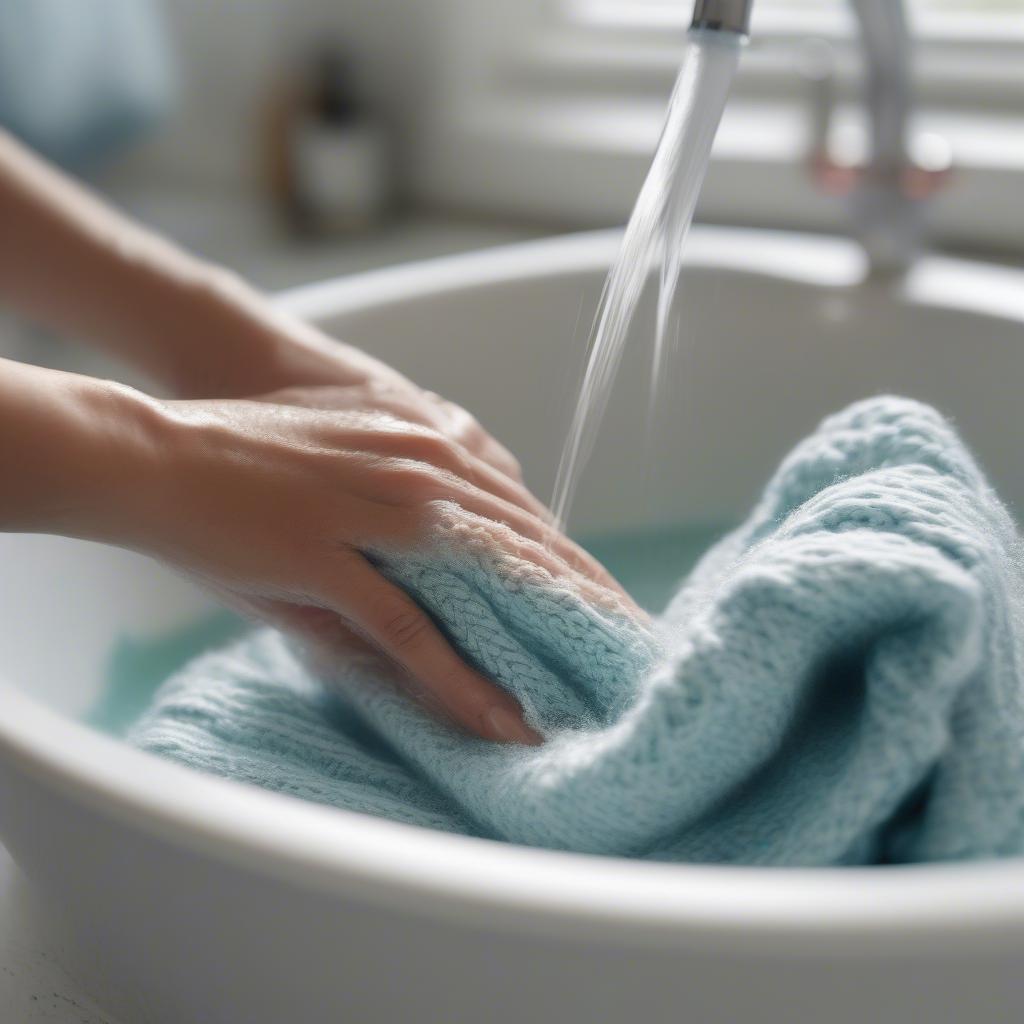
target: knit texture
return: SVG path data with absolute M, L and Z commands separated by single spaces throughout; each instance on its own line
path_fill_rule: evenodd
M 322 803 L 436 828 L 551 848 L 666 860 L 775 865 L 839 865 L 1005 856 L 1024 853 L 1024 709 L 1021 698 L 1022 547 L 1013 523 L 950 426 L 935 411 L 909 400 L 879 397 L 829 418 L 785 460 L 747 521 L 705 555 L 651 631 L 614 608 L 596 607 L 540 572 L 499 554 L 470 528 L 449 529 L 435 547 L 416 557 L 376 556 L 381 569 L 428 609 L 468 659 L 515 694 L 547 741 L 541 748 L 505 747 L 466 737 L 432 721 L 381 679 L 379 665 L 354 657 L 327 680 L 314 679 L 281 635 L 265 630 L 196 661 L 167 683 L 131 737 L 138 746 L 200 769 Z

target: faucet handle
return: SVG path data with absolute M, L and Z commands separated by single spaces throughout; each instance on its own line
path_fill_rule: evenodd
M 796 71 L 804 81 L 809 98 L 809 125 L 806 161 L 814 181 L 820 190 L 832 195 L 847 196 L 856 186 L 858 175 L 858 164 L 852 160 L 840 158 L 832 143 L 832 131 L 837 98 L 836 54 L 833 45 L 822 38 L 807 39 L 801 46 L 796 56 Z
M 833 111 L 836 103 L 836 61 L 834 48 L 828 41 L 814 37 L 801 44 L 796 57 L 796 70 L 806 85 L 810 100 L 810 151 L 811 157 L 828 152 Z
M 952 148 L 946 138 L 936 132 L 918 132 L 911 137 L 909 148 L 910 159 L 903 176 L 902 187 L 905 194 L 914 201 L 926 199 L 947 185 L 954 173 Z
M 946 141 L 933 134 L 917 134 L 905 148 L 906 156 L 864 158 L 859 147 L 839 147 L 832 141 L 838 90 L 834 48 L 825 40 L 811 40 L 801 49 L 797 68 L 810 93 L 810 126 L 807 162 L 813 181 L 821 191 L 846 200 L 854 234 L 867 254 L 872 273 L 889 274 L 907 268 L 919 249 L 924 232 L 922 204 L 947 184 L 951 173 L 950 149 Z M 869 117 L 878 113 L 868 110 Z
M 929 198 L 948 184 L 952 169 L 951 150 L 945 139 L 934 133 L 917 133 L 909 140 L 907 161 L 899 167 L 875 166 L 846 147 L 846 152 L 833 144 L 833 127 L 838 95 L 835 48 L 825 39 L 809 39 L 801 46 L 796 62 L 797 72 L 805 82 L 809 96 L 809 128 L 806 160 L 814 182 L 825 193 L 841 197 L 848 196 L 868 181 L 875 187 L 889 186 L 910 201 L 919 201 Z

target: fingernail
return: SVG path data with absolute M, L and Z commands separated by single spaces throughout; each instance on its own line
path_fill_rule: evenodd
M 518 715 L 501 706 L 496 706 L 485 714 L 484 721 L 486 729 L 491 738 L 499 742 L 523 744 L 533 746 L 542 744 L 542 737 L 527 726 Z

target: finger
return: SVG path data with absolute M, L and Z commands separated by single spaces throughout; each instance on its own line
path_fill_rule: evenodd
M 468 513 L 486 519 L 508 532 L 494 534 L 496 540 L 522 558 L 544 568 L 556 578 L 572 583 L 591 600 L 603 605 L 619 603 L 636 615 L 642 615 L 641 611 L 621 585 L 600 562 L 555 528 L 547 523 L 536 520 L 528 521 L 508 506 L 488 496 L 466 494 L 460 501 L 460 506 Z M 609 596 L 615 597 L 615 602 L 609 602 Z
M 397 427 L 407 422 L 426 428 L 462 447 L 469 459 L 460 459 L 454 451 L 444 452 L 440 446 L 435 454 L 434 463 L 466 478 L 508 501 L 515 503 L 544 519 L 551 519 L 550 511 L 523 486 L 520 467 L 514 457 L 482 430 L 470 414 L 450 403 L 440 403 L 454 411 L 450 418 L 437 404 L 431 405 L 399 392 L 382 392 L 368 397 L 364 389 L 328 386 L 285 388 L 255 397 L 253 401 L 325 411 L 351 411 L 355 409 L 386 413 L 395 417 Z M 397 434 L 385 434 L 386 443 L 402 445 Z M 476 436 L 465 424 L 473 424 Z
M 325 582 L 322 595 L 341 615 L 385 654 L 405 670 L 430 694 L 437 699 L 454 722 L 480 737 L 498 742 L 538 745 L 542 738 L 524 722 L 521 710 L 511 696 L 464 663 L 423 610 L 402 590 L 382 577 L 363 556 L 353 552 L 346 555 L 342 564 L 335 563 L 333 578 Z
M 407 543 L 417 544 L 427 540 L 452 517 L 444 511 L 444 506 L 452 506 L 482 519 L 506 526 L 521 537 L 535 543 L 527 547 L 528 559 L 545 568 L 557 578 L 566 580 L 583 589 L 588 581 L 603 589 L 605 598 L 613 594 L 632 611 L 639 611 L 621 586 L 602 565 L 558 530 L 555 526 L 524 509 L 478 487 L 461 477 L 422 460 L 397 459 L 384 468 L 377 462 L 367 462 L 360 488 L 369 500 L 392 506 L 400 515 L 387 531 L 376 530 L 354 539 L 356 547 L 386 546 L 393 535 L 404 535 Z M 601 601 L 602 593 L 588 591 L 588 595 Z
M 524 479 L 523 471 L 519 460 L 503 445 L 488 435 L 484 441 L 482 450 L 478 453 L 480 457 L 510 478 L 519 483 L 523 483 Z
M 317 385 L 319 386 L 295 386 L 287 387 L 251 397 L 247 400 L 262 403 L 284 405 L 323 411 L 345 410 L 353 407 L 352 393 L 357 389 L 338 386 Z
M 334 610 L 314 605 L 294 603 L 273 599 L 258 599 L 252 603 L 259 614 L 269 623 L 282 631 L 298 636 L 315 648 L 318 655 L 329 653 L 336 655 L 342 652 L 364 656 L 372 654 L 379 656 L 379 652 L 362 637 L 350 629 L 342 618 Z
M 493 464 L 481 457 L 470 456 L 474 472 L 472 482 L 482 489 L 504 500 L 520 506 L 542 521 L 553 523 L 553 516 L 549 509 L 518 480 L 495 468 Z
M 541 543 L 523 537 L 507 525 L 488 519 L 474 517 L 474 534 L 486 534 L 496 548 L 511 554 L 520 560 L 536 566 L 555 580 L 568 581 L 574 589 L 594 605 L 622 614 L 629 614 L 643 622 L 647 622 L 649 617 L 616 582 L 612 577 L 608 576 L 610 583 L 595 581 L 572 567 Z
M 525 486 L 513 480 L 447 437 L 433 430 L 420 431 L 411 426 L 407 428 L 376 433 L 363 440 L 362 449 L 428 464 L 452 474 L 508 503 L 518 506 L 538 518 L 550 521 L 551 513 Z
M 464 449 L 457 448 L 454 452 L 440 452 L 434 464 L 475 487 L 507 503 L 517 506 L 543 522 L 554 522 L 550 510 L 524 486 L 498 470 L 481 458 L 470 453 Z
M 251 401 L 326 411 L 364 410 L 390 413 L 399 419 L 436 430 L 452 439 L 497 471 L 518 483 L 522 483 L 521 467 L 513 455 L 482 428 L 473 416 L 456 404 L 447 401 L 432 393 L 409 389 L 382 388 L 369 392 L 363 386 L 307 385 L 287 387 L 252 397 Z
M 453 501 L 467 512 L 509 527 L 522 538 L 535 543 L 524 548 L 532 554 L 530 560 L 547 568 L 550 563 L 540 555 L 541 549 L 559 560 L 555 564 L 561 570 L 555 574 L 572 579 L 572 574 L 594 582 L 625 599 L 631 607 L 636 607 L 621 586 L 600 563 L 551 524 L 498 497 L 457 478 L 450 478 L 446 481 L 438 480 L 438 489 L 445 488 L 447 493 L 437 493 L 437 499 Z
M 381 649 L 351 629 L 334 609 L 270 599 L 257 598 L 249 602 L 251 612 L 276 629 L 288 634 L 302 647 L 305 660 L 314 672 L 328 676 L 336 669 L 339 657 L 350 661 L 353 656 L 364 662 L 370 659 L 382 666 L 393 664 L 382 654 Z M 402 687 L 425 711 L 450 725 L 457 725 L 434 695 L 418 684 Z
M 389 413 L 398 419 L 443 432 L 444 424 L 433 408 L 415 399 L 415 396 L 394 392 L 380 394 L 375 394 L 368 399 L 364 398 L 364 407 L 370 410 Z
M 215 583 L 207 582 L 203 585 L 224 604 L 257 623 L 263 623 L 296 637 L 309 644 L 318 654 L 329 651 L 336 656 L 342 651 L 351 654 L 379 656 L 379 651 L 350 629 L 337 613 L 328 608 L 282 600 L 257 594 L 241 593 Z
M 449 402 L 432 393 L 428 393 L 428 397 L 437 402 L 447 422 L 445 432 L 456 439 L 467 449 L 499 472 L 517 482 L 522 484 L 522 471 L 519 463 L 512 453 L 486 431 L 471 413 L 454 403 Z
M 368 394 L 363 387 L 312 386 L 286 388 L 254 397 L 251 401 L 297 407 L 317 412 L 354 413 L 382 413 L 387 418 L 393 418 L 394 426 L 399 429 L 406 423 L 429 429 L 437 429 L 438 418 L 429 407 L 401 398 L 395 393 Z M 350 424 L 355 427 L 361 421 L 348 419 L 344 421 L 335 421 L 336 425 Z

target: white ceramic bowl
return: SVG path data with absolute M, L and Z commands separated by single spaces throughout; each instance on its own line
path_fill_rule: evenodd
M 566 1022 L 721 1022 L 1008 1021 L 1024 1011 L 1024 862 L 836 871 L 730 869 L 658 865 L 546 852 L 433 833 L 324 808 L 201 776 L 129 749 L 76 721 L 103 687 L 107 660 L 117 638 L 157 636 L 207 610 L 204 599 L 178 578 L 134 555 L 58 538 L 0 537 L 0 666 L 0 828 L 17 861 L 68 921 L 71 969 L 128 1022 L 278 1023 L 283 1021 Z M 675 378 L 658 468 L 647 491 L 637 447 L 643 435 L 646 362 L 634 344 L 578 504 L 577 533 L 660 522 L 703 524 L 737 519 L 789 446 L 842 403 L 882 391 L 899 391 L 934 402 L 953 415 L 1011 505 L 1024 502 L 1021 389 L 1024 378 L 1024 272 L 951 260 L 925 259 L 903 283 L 865 283 L 858 252 L 842 241 L 705 229 L 691 239 L 683 304 L 688 373 Z M 282 301 L 471 408 L 521 456 L 538 491 L 550 488 L 588 322 L 617 238 L 598 233 L 452 258 L 301 289 Z

